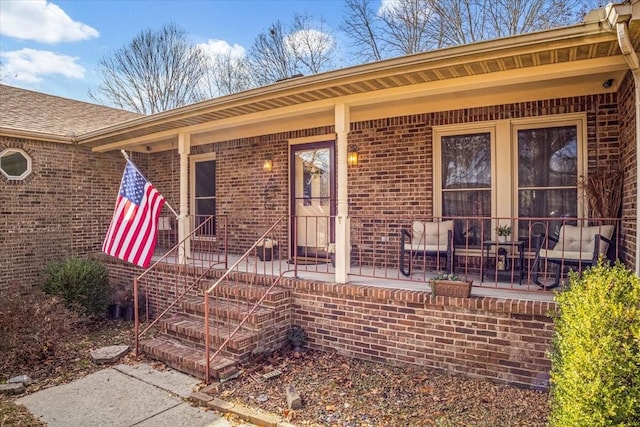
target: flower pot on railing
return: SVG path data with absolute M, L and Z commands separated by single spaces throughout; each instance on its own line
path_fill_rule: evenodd
M 278 243 L 276 240 L 265 238 L 260 241 L 256 247 L 257 255 L 260 261 L 270 261 L 276 257 L 278 247 Z

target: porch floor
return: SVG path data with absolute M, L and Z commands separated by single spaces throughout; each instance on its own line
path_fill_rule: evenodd
M 408 290 L 431 290 L 427 281 L 437 273 L 432 271 L 415 270 L 410 277 L 401 276 L 397 268 L 374 267 L 368 266 L 352 266 L 349 278 L 349 283 L 377 287 Z M 481 296 L 511 299 L 538 301 L 553 301 L 554 295 L 558 288 L 552 291 L 544 290 L 534 283 L 529 283 L 526 275 L 522 281 L 522 285 L 518 284 L 516 276 L 514 284 L 509 280 L 497 280 L 485 277 L 483 283 L 479 273 L 466 275 L 468 279 L 473 280 L 472 296 Z M 257 257 L 251 256 L 236 266 L 238 271 L 277 276 L 282 272 L 286 270 L 285 277 L 294 277 L 294 265 L 285 260 L 260 261 Z M 316 264 L 298 265 L 297 277 L 302 279 L 334 283 L 334 269 L 330 262 Z M 209 266 L 208 262 L 196 258 L 189 260 L 189 264 L 198 267 Z M 239 259 L 240 255 L 228 255 L 228 266 L 233 266 Z M 176 264 L 175 257 L 167 257 L 166 263 Z M 215 266 L 214 269 L 223 270 L 222 266 Z M 160 255 L 155 255 L 154 260 L 160 259 Z

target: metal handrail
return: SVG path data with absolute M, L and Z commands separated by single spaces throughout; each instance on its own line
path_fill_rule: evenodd
M 209 322 L 209 296 L 224 280 L 228 278 L 232 271 L 254 251 L 260 242 L 273 232 L 273 230 L 285 220 L 287 216 L 283 215 L 266 231 L 262 234 L 246 252 L 204 293 L 204 310 L 205 314 L 204 325 L 205 353 L 205 382 L 209 385 L 210 377 L 210 364 L 222 351 L 254 312 L 262 303 L 271 290 L 279 283 L 286 273 L 295 272 L 295 255 L 294 258 L 294 269 L 281 271 L 279 276 L 273 280 L 262 296 L 253 306 L 239 323 L 212 355 L 210 349 Z
M 208 216 L 206 220 L 204 221 L 187 236 L 168 251 L 156 261 L 141 274 L 134 279 L 134 321 L 135 353 L 137 357 L 139 354 L 139 341 L 142 336 L 163 318 L 165 314 L 178 304 L 186 294 L 194 288 L 211 270 L 217 264 L 210 263 L 207 269 L 189 286 L 163 311 L 150 323 L 146 327 L 141 333 L 139 330 L 140 325 L 139 314 L 139 281 L 159 264 L 165 260 L 171 254 L 179 250 L 182 245 L 202 229 L 206 227 L 211 222 L 215 220 L 216 216 Z M 225 252 L 225 265 L 227 257 Z M 148 311 L 147 316 L 148 321 Z

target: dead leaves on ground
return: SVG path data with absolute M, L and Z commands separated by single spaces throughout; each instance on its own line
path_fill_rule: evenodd
M 261 357 L 243 366 L 244 374 L 237 379 L 214 387 L 212 394 L 227 400 L 275 413 L 300 426 L 376 426 L 401 426 L 414 425 L 427 426 L 460 425 L 491 426 L 500 425 L 545 426 L 548 412 L 546 393 L 535 392 L 463 377 L 441 374 L 424 369 L 408 367 L 395 367 L 362 361 L 335 354 L 308 350 L 304 352 L 284 351 Z M 293 384 L 302 397 L 304 407 L 293 412 L 287 408 L 285 390 L 287 384 Z M 255 380 L 273 369 L 280 369 L 283 375 L 267 380 Z M 263 402 L 257 400 L 256 396 L 268 396 Z

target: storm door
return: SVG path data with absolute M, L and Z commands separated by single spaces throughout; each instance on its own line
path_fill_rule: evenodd
M 305 144 L 291 146 L 291 210 L 295 223 L 295 237 L 292 241 L 298 257 L 327 259 L 327 252 L 330 243 L 334 243 L 335 191 L 335 165 L 334 141 Z

